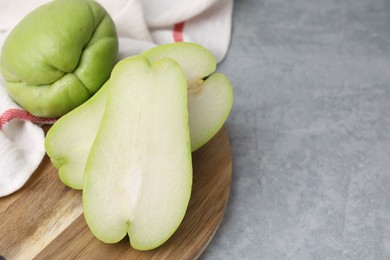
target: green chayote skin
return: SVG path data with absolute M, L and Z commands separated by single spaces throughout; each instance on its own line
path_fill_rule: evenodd
M 58 117 L 63 115 L 87 100 L 106 82 L 116 61 L 118 49 L 118 38 L 114 22 L 102 6 L 91 0 L 55 0 L 32 11 L 11 31 L 4 43 L 0 59 L 1 72 L 5 80 L 6 88 L 12 99 L 33 115 L 44 117 Z

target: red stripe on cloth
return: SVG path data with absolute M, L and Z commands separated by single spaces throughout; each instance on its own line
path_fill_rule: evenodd
M 185 22 L 181 22 L 174 25 L 173 30 L 173 38 L 175 42 L 183 42 L 184 40 L 184 34 L 183 34 Z
M 0 129 L 7 123 L 9 122 L 13 119 L 18 119 L 23 120 L 30 121 L 34 123 L 52 123 L 56 121 L 56 119 L 54 118 L 49 118 L 37 117 L 22 109 L 9 109 L 5 111 L 4 111 L 2 115 L 0 115 Z

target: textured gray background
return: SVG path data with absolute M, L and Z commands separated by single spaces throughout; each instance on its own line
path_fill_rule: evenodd
M 229 76 L 234 86 L 235 100 L 227 125 L 233 148 L 233 178 L 230 197 L 225 216 L 219 230 L 200 259 L 390 259 L 390 0 L 235 0 L 232 41 L 228 56 L 218 69 Z

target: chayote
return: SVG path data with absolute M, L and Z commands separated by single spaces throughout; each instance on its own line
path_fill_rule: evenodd
M 45 117 L 58 117 L 68 112 L 81 104 L 91 97 L 105 82 L 109 77 L 117 58 L 118 46 L 118 39 L 114 22 L 102 6 L 93 0 L 56 0 L 34 10 L 21 20 L 10 33 L 4 43 L 0 59 L 1 72 L 5 80 L 5 85 L 10 97 L 33 115 Z

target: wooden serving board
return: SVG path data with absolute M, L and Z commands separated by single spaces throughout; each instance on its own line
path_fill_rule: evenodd
M 215 233 L 221 221 L 227 203 L 232 174 L 232 163 L 230 142 L 226 129 L 222 128 L 216 136 L 207 144 L 193 154 L 193 188 L 189 207 L 184 219 L 179 228 L 167 242 L 155 250 L 147 251 L 137 251 L 131 248 L 127 237 L 117 244 L 106 244 L 96 239 L 89 230 L 84 220 L 81 202 L 81 191 L 74 190 L 67 187 L 59 180 L 57 171 L 46 156 L 37 170 L 23 188 L 16 193 L 0 199 L 0 255 L 8 260 L 19 259 L 133 259 L 195 259 L 201 254 Z M 46 132 L 49 127 L 45 127 Z

